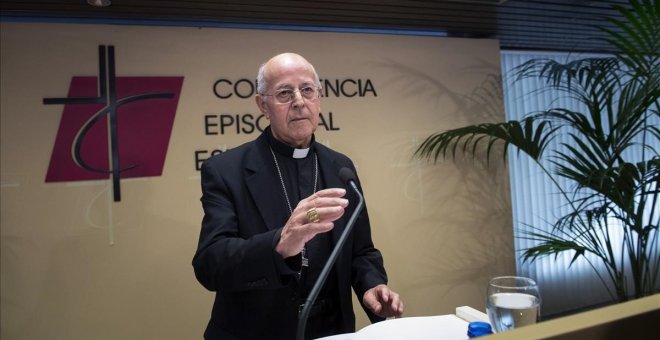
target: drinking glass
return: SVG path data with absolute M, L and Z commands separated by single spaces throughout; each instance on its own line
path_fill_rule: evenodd
M 536 323 L 540 312 L 540 306 L 541 300 L 538 287 L 535 281 L 529 278 L 513 276 L 504 276 L 491 279 L 488 285 L 487 294 L 487 312 L 490 322 L 496 333 L 502 332 L 527 325 Z

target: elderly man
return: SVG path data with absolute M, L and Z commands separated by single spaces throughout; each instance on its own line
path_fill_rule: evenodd
M 314 132 L 319 123 L 320 103 L 320 82 L 314 67 L 299 54 L 285 53 L 273 57 L 259 68 L 257 106 L 270 122 L 270 126 L 255 140 L 208 159 L 202 166 L 202 203 L 204 214 L 198 248 L 193 260 L 196 277 L 203 286 L 216 293 L 212 314 L 205 333 L 205 339 L 291 339 L 295 337 L 299 311 L 354 209 L 349 202 L 355 202 L 354 194 L 347 192 L 338 174 L 342 166 L 356 170 L 350 158 L 315 142 Z M 372 242 L 368 215 L 365 208 L 360 215 L 316 302 L 312 307 L 306 329 L 306 337 L 311 338 L 356 331 L 351 296 L 351 285 L 371 321 L 375 322 L 387 317 L 400 317 L 403 312 L 403 305 L 397 294 L 389 289 L 381 255 Z

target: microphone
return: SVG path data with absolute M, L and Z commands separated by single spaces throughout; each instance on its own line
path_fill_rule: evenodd
M 346 241 L 356 221 L 358 216 L 364 207 L 364 200 L 363 196 L 358 189 L 356 183 L 357 179 L 355 173 L 347 167 L 342 167 L 339 172 L 339 178 L 358 195 L 358 203 L 345 228 L 334 247 L 332 252 L 325 264 L 321 272 L 307 298 L 303 308 L 299 315 L 297 330 L 297 340 L 303 340 L 307 321 L 311 308 L 316 300 L 321 289 L 327 278 L 332 267 L 336 261 L 342 248 Z
M 346 167 L 344 167 L 340 169 L 339 174 L 340 179 L 347 185 L 352 185 L 353 189 L 357 192 L 360 197 L 361 195 L 359 192 L 355 183 L 357 180 L 355 173 L 350 169 Z

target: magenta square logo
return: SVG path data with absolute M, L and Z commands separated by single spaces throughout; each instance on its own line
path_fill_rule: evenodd
M 74 76 L 71 81 L 67 98 L 44 98 L 44 104 L 64 104 L 63 112 L 46 176 L 46 182 L 80 181 L 112 178 L 115 201 L 120 201 L 120 178 L 127 178 L 161 176 L 184 77 L 115 77 L 114 47 L 99 46 L 99 77 L 89 76 Z

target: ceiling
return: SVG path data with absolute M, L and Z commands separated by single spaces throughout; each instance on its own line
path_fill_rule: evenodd
M 380 31 L 416 34 L 437 34 L 457 37 L 496 38 L 500 40 L 501 49 L 510 50 L 532 50 L 590 52 L 611 52 L 610 46 L 597 39 L 603 35 L 594 26 L 605 26 L 618 30 L 602 17 L 615 17 L 619 14 L 611 8 L 615 4 L 627 4 L 626 0 L 593 1 L 587 0 L 468 0 L 445 1 L 431 0 L 178 0 L 112 0 L 111 6 L 99 8 L 88 5 L 85 0 L 0 0 L 0 13 L 4 21 L 21 20 L 111 23 L 234 27 L 317 30 L 336 30 L 357 29 L 361 31 Z

